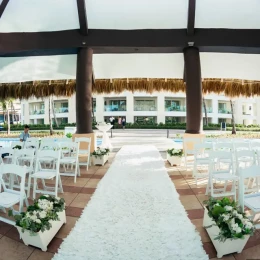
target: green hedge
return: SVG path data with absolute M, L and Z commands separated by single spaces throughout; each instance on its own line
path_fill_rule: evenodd
M 173 124 L 165 123 L 167 124 L 158 123 L 160 124 L 154 123 L 127 123 L 126 126 L 127 129 L 182 129 L 182 130 L 186 129 L 186 123 L 178 123 Z M 252 125 L 246 126 L 239 124 L 236 125 L 236 130 L 239 131 L 253 131 L 255 132 L 260 131 L 260 125 Z M 47 124 L 45 125 L 30 125 L 30 130 L 49 130 L 50 126 Z M 207 125 L 209 126 L 204 126 L 203 129 L 206 130 L 220 130 L 220 124 L 211 124 L 211 123 Z M 58 127 L 54 125 L 53 124 L 53 129 L 56 130 L 64 130 L 65 127 L 72 127 L 77 125 L 73 123 L 71 124 L 62 124 Z M 24 127 L 23 125 L 11 125 L 11 131 L 22 131 Z M 227 124 L 227 130 L 230 131 L 232 130 L 232 126 L 231 124 Z M 123 127 L 116 124 L 114 127 L 115 129 L 119 129 Z M 4 125 L 4 129 L 2 130 L 7 130 L 7 125 Z M 94 123 L 93 125 L 93 129 L 96 129 Z

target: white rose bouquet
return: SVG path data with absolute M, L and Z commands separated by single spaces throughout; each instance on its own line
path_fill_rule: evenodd
M 96 150 L 90 155 L 97 157 L 95 158 L 99 157 L 100 158 L 105 155 L 109 154 L 110 150 L 107 148 L 99 148 L 98 146 L 97 150 Z
M 31 205 L 28 207 L 26 212 L 23 212 L 18 215 L 13 215 L 16 221 L 16 225 L 22 228 L 22 232 L 29 230 L 32 235 L 40 231 L 45 232 L 43 231 L 48 230 L 52 227 L 50 221 L 51 220 L 59 220 L 57 212 L 62 212 L 65 208 L 65 202 L 63 198 L 52 196 L 46 195 L 42 195 L 39 199 L 35 200 L 33 205 Z M 12 215 L 11 211 L 8 212 Z
M 225 197 L 224 199 L 218 200 L 211 198 L 204 202 L 208 210 L 208 215 L 215 221 L 217 226 L 219 227 L 220 231 L 219 235 L 214 239 L 219 240 L 224 242 L 227 238 L 233 239 L 240 239 L 244 238 L 244 235 L 254 235 L 255 227 L 252 222 L 241 210 L 235 201 L 230 201 L 230 199 Z
M 173 149 L 168 149 L 167 152 L 170 156 L 175 156 L 182 157 L 183 155 L 183 150 L 182 149 L 178 149 L 172 148 Z

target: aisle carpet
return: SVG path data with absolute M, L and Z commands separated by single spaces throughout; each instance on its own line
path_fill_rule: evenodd
M 58 252 L 53 258 L 53 260 L 156 260 L 205 260 L 209 258 L 203 249 L 200 237 L 195 228 L 188 218 L 174 186 L 165 169 L 163 160 L 155 146 L 124 146 L 118 153 L 113 163 L 104 177 L 100 182 L 95 192 L 74 228 L 62 244 Z

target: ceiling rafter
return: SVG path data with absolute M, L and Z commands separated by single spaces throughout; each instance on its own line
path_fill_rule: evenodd
M 80 29 L 80 33 L 85 36 L 88 34 L 88 25 L 87 18 L 86 7 L 85 0 L 76 0 L 77 2 L 78 15 L 79 19 Z
M 0 6 L 0 18 L 1 18 L 5 10 L 7 5 L 9 2 L 9 0 L 3 0 Z
M 194 35 L 195 25 L 195 16 L 196 4 L 196 0 L 189 0 L 188 12 L 187 29 L 187 35 L 190 36 Z
M 89 29 L 89 34 L 86 36 L 81 35 L 79 30 L 73 30 L 49 32 L 17 33 L 0 33 L 0 56 L 6 56 L 4 57 L 27 54 L 24 56 L 30 56 L 34 53 L 43 53 L 47 51 L 52 51 L 64 54 L 68 51 L 82 47 L 89 47 L 93 49 L 94 53 L 182 53 L 188 42 L 195 42 L 195 46 L 199 48 L 201 52 L 217 52 L 260 54 L 260 29 L 200 29 L 198 28 L 193 36 L 188 36 L 185 29 L 159 29 L 137 30 L 111 30 Z

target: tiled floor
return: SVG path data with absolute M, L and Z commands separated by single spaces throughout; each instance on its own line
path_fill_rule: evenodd
M 75 185 L 72 177 L 62 177 L 64 193 L 59 196 L 64 198 L 67 206 L 66 211 L 67 219 L 67 223 L 63 226 L 49 245 L 47 253 L 42 251 L 30 246 L 29 247 L 25 246 L 19 238 L 17 230 L 13 227 L 0 221 L 0 260 L 47 260 L 52 258 L 54 253 L 56 252 L 63 240 L 74 226 L 81 213 L 93 194 L 98 183 L 106 173 L 106 172 L 114 158 L 115 154 L 111 154 L 108 162 L 104 167 L 92 166 L 87 172 L 82 167 L 81 172 L 81 177 L 78 178 Z M 191 172 L 187 173 L 190 174 L 186 177 L 187 171 L 173 167 L 166 163 L 166 167 L 169 175 L 177 190 L 180 195 L 180 199 L 187 211 L 188 216 L 196 227 L 201 236 L 204 248 L 209 255 L 211 259 L 216 259 L 216 252 L 205 230 L 202 226 L 203 212 L 203 208 L 202 204 L 203 200 L 208 199 L 205 195 L 205 181 L 199 182 L 197 186 L 191 176 Z M 244 251 L 240 254 L 235 254 L 222 258 L 226 260 L 233 260 L 260 259 L 260 233 L 257 232 L 248 242 Z

